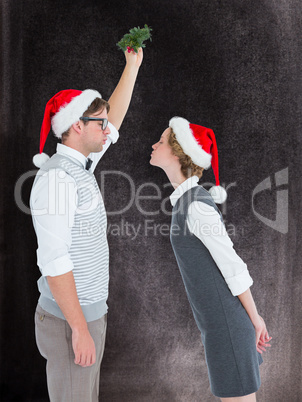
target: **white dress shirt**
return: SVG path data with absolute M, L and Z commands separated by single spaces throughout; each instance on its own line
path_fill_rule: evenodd
M 235 297 L 247 290 L 253 283 L 248 271 L 247 266 L 237 254 L 233 248 L 233 244 L 227 233 L 224 223 L 222 222 L 218 213 L 213 207 L 200 201 L 193 201 L 190 205 L 187 217 L 187 222 L 189 230 L 198 238 L 199 238 L 209 251 L 216 264 L 220 270 L 229 288 Z M 179 198 L 187 191 L 192 188 L 198 186 L 199 179 L 196 175 L 186 180 L 181 185 L 177 187 L 170 197 L 171 204 L 174 206 Z
M 71 176 L 61 169 L 51 169 L 40 177 L 35 186 L 33 186 L 30 197 L 30 205 L 38 243 L 37 256 L 37 263 L 43 276 L 56 276 L 64 274 L 73 269 L 73 264 L 68 251 L 71 244 L 71 229 L 73 225 L 75 212 L 77 209 L 77 189 L 75 181 Z M 109 122 L 110 133 L 107 137 L 107 140 L 101 152 L 89 154 L 89 158 L 93 161 L 89 171 L 93 172 L 97 164 L 112 143 L 114 143 L 118 140 L 119 134 L 115 127 Z M 84 168 L 86 167 L 87 158 L 81 153 L 76 150 L 62 144 L 58 142 L 57 147 L 57 153 L 65 155 Z

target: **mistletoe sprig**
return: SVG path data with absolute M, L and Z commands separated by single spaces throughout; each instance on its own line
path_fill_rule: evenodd
M 127 50 L 129 54 L 132 50 L 136 53 L 138 52 L 139 47 L 145 48 L 145 44 L 143 44 L 143 42 L 149 39 L 152 41 L 151 37 L 151 33 L 152 29 L 145 24 L 144 27 L 145 28 L 135 27 L 129 30 L 130 33 L 124 35 L 122 39 L 117 43 L 117 46 L 124 52 Z

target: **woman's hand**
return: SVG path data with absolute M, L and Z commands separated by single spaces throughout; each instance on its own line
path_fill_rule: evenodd
M 256 336 L 256 347 L 258 352 L 262 354 L 267 349 L 265 348 L 270 347 L 272 346 L 268 343 L 272 338 L 273 337 L 269 337 L 268 331 L 267 331 L 265 323 L 263 319 L 259 314 L 257 318 L 253 324 L 255 328 Z
M 256 335 L 256 347 L 258 352 L 262 354 L 267 348 L 272 346 L 268 343 L 273 337 L 269 337 L 267 329 L 264 321 L 257 311 L 250 289 L 249 288 L 245 291 L 237 296 L 245 309 L 251 320 L 255 329 Z

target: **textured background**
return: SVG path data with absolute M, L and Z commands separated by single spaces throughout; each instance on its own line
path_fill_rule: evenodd
M 105 156 L 95 172 L 100 186 L 105 185 L 104 197 L 108 212 L 127 205 L 131 193 L 129 181 L 121 174 L 102 176 L 104 170 L 122 171 L 133 179 L 135 192 L 145 182 L 158 183 L 163 200 L 172 192 L 163 171 L 149 165 L 150 146 L 157 140 L 173 115 L 180 115 L 195 123 L 211 127 L 216 133 L 220 155 L 220 177 L 224 186 L 234 183 L 223 211 L 227 225 L 233 228 L 232 239 L 238 253 L 247 263 L 254 282 L 252 290 L 257 306 L 273 338 L 273 347 L 266 353 L 261 367 L 262 385 L 258 393 L 259 402 L 302 401 L 301 369 L 301 237 L 298 233 L 301 223 L 301 116 L 301 13 L 301 0 L 228 0 L 154 0 L 147 2 L 135 0 L 86 1 L 70 0 L 1 0 L 1 11 L 1 182 L 1 380 L 3 401 L 47 401 L 45 365 L 35 346 L 33 316 L 38 295 L 35 283 L 39 276 L 36 260 L 36 240 L 30 216 L 19 209 L 14 200 L 14 187 L 19 177 L 29 171 L 29 177 L 22 187 L 22 200 L 28 205 L 33 169 L 31 158 L 38 150 L 40 128 L 46 102 L 59 90 L 67 88 L 96 88 L 108 99 L 116 84 L 124 66 L 124 56 L 114 45 L 129 28 L 147 23 L 154 29 L 153 43 L 148 43 L 129 112 L 120 131 L 120 140 Z M 155 224 L 169 224 L 170 217 L 162 212 L 152 216 L 144 214 L 133 204 L 126 212 L 109 217 L 110 267 L 111 271 L 108 336 L 101 374 L 102 401 L 135 402 L 192 402 L 217 400 L 211 395 L 200 336 L 194 322 L 167 235 L 144 229 Z M 257 219 L 252 208 L 252 193 L 256 186 L 268 177 L 272 179 L 272 189 L 260 192 L 254 199 L 256 211 L 271 220 L 276 218 L 277 189 L 274 181 L 275 173 L 288 168 L 289 181 L 279 189 L 288 192 L 289 204 L 281 216 L 289 225 L 288 233 L 280 233 Z M 127 232 L 116 234 L 123 223 L 133 224 L 139 232 L 135 239 Z M 158 211 L 161 200 L 140 201 L 145 211 Z M 55 151 L 56 140 L 49 136 L 45 150 L 51 156 Z M 155 190 L 148 186 L 140 194 L 155 195 Z M 204 181 L 214 181 L 210 171 L 204 175 Z M 165 202 L 166 210 L 171 211 L 169 203 Z

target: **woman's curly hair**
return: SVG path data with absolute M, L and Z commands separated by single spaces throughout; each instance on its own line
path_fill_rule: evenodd
M 173 154 L 179 158 L 179 160 L 181 167 L 181 171 L 183 175 L 187 178 L 188 178 L 195 175 L 201 178 L 203 173 L 204 168 L 200 167 L 193 163 L 192 158 L 187 155 L 184 152 L 182 148 L 176 138 L 175 134 L 171 127 L 170 131 L 171 130 L 168 138 L 168 142 L 172 149 Z

